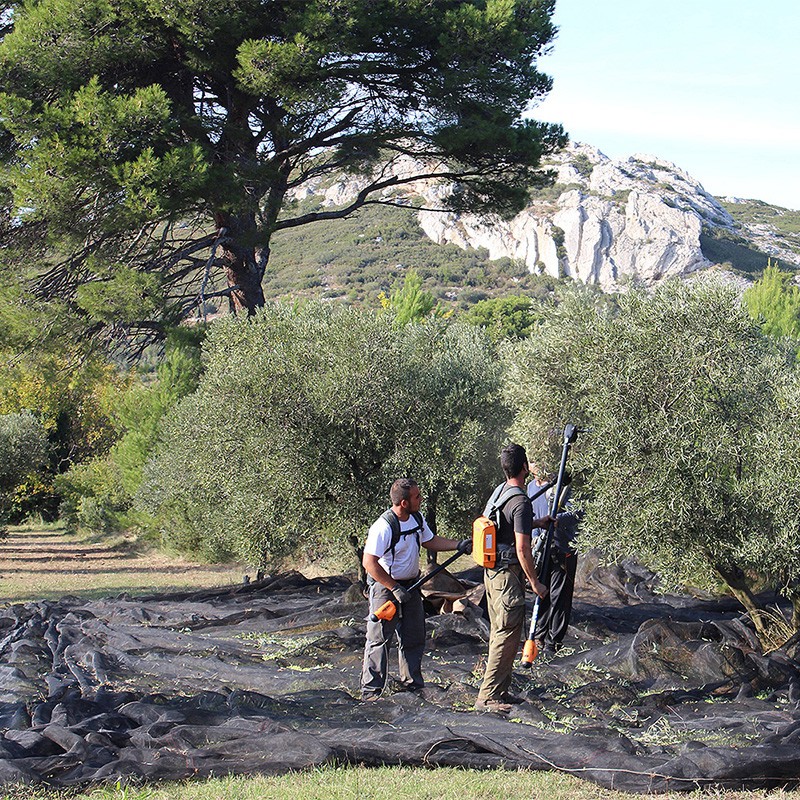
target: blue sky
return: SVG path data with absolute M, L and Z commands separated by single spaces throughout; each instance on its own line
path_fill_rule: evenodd
M 557 0 L 555 18 L 560 31 L 550 54 L 539 60 L 539 67 L 555 79 L 552 93 L 532 111 L 533 118 L 562 123 L 572 139 L 594 145 L 611 158 L 622 159 L 639 152 L 667 159 L 689 173 L 714 195 L 752 198 L 800 210 L 800 4 L 795 0 L 589 0 Z

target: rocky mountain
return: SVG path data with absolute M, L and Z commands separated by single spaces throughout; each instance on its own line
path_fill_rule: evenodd
M 698 181 L 677 166 L 656 156 L 634 155 L 624 161 L 612 160 L 590 145 L 573 143 L 546 165 L 557 174 L 553 187 L 536 192 L 529 206 L 511 220 L 422 210 L 418 214 L 420 227 L 433 242 L 455 244 L 462 248 L 485 248 L 493 259 L 505 257 L 522 261 L 530 272 L 560 277 L 567 276 L 612 292 L 634 281 L 649 285 L 672 276 L 685 276 L 716 265 L 744 278 L 765 268 L 768 258 L 777 259 L 784 269 L 800 269 L 800 214 L 756 201 L 716 198 L 707 192 Z M 404 189 L 402 195 L 409 204 L 420 198 L 423 208 L 436 208 L 451 187 L 419 181 Z M 337 205 L 352 197 L 362 185 L 356 179 L 315 187 L 324 204 Z

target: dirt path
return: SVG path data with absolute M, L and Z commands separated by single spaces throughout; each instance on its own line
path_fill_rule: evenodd
M 244 569 L 238 565 L 204 565 L 154 552 L 141 553 L 132 550 L 128 541 L 118 538 L 110 542 L 91 542 L 67 534 L 61 529 L 37 530 L 13 527 L 0 542 L 0 603 L 58 598 L 67 595 L 89 598 L 123 593 L 138 594 L 161 590 L 213 587 L 241 582 Z

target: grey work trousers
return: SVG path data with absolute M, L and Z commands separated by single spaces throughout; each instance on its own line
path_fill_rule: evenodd
M 488 652 L 483 681 L 479 691 L 479 700 L 502 701 L 510 686 L 514 661 L 519 649 L 525 613 L 524 577 L 522 569 L 518 564 L 496 569 L 486 569 L 484 575 L 490 626 L 490 635 Z
M 389 652 L 393 636 L 397 634 L 399 675 L 401 684 L 407 689 L 416 690 L 424 687 L 421 666 L 425 643 L 425 619 L 422 597 L 418 591 L 413 591 L 406 602 L 402 604 L 392 620 L 368 621 L 361 679 L 361 697 L 379 694 L 384 690 L 387 681 Z M 393 598 L 392 593 L 380 583 L 370 581 L 369 598 L 369 613 L 373 613 L 385 603 Z M 414 580 L 397 581 L 407 588 Z

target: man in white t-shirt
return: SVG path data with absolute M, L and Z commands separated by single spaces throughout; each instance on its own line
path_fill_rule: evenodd
M 394 481 L 390 491 L 391 508 L 375 521 L 368 531 L 362 562 L 368 576 L 370 615 L 391 599 L 397 603 L 398 611 L 392 620 L 368 621 L 361 682 L 361 698 L 366 701 L 377 700 L 385 688 L 388 672 L 388 655 L 393 635 L 397 634 L 400 684 L 407 690 L 418 691 L 424 687 L 421 665 L 425 642 L 425 620 L 422 597 L 419 591 L 408 592 L 408 588 L 418 579 L 420 572 L 419 564 L 420 546 L 433 551 L 459 550 L 465 553 L 471 552 L 472 539 L 458 541 L 441 537 L 433 533 L 419 511 L 421 504 L 421 492 L 416 482 L 406 477 Z

